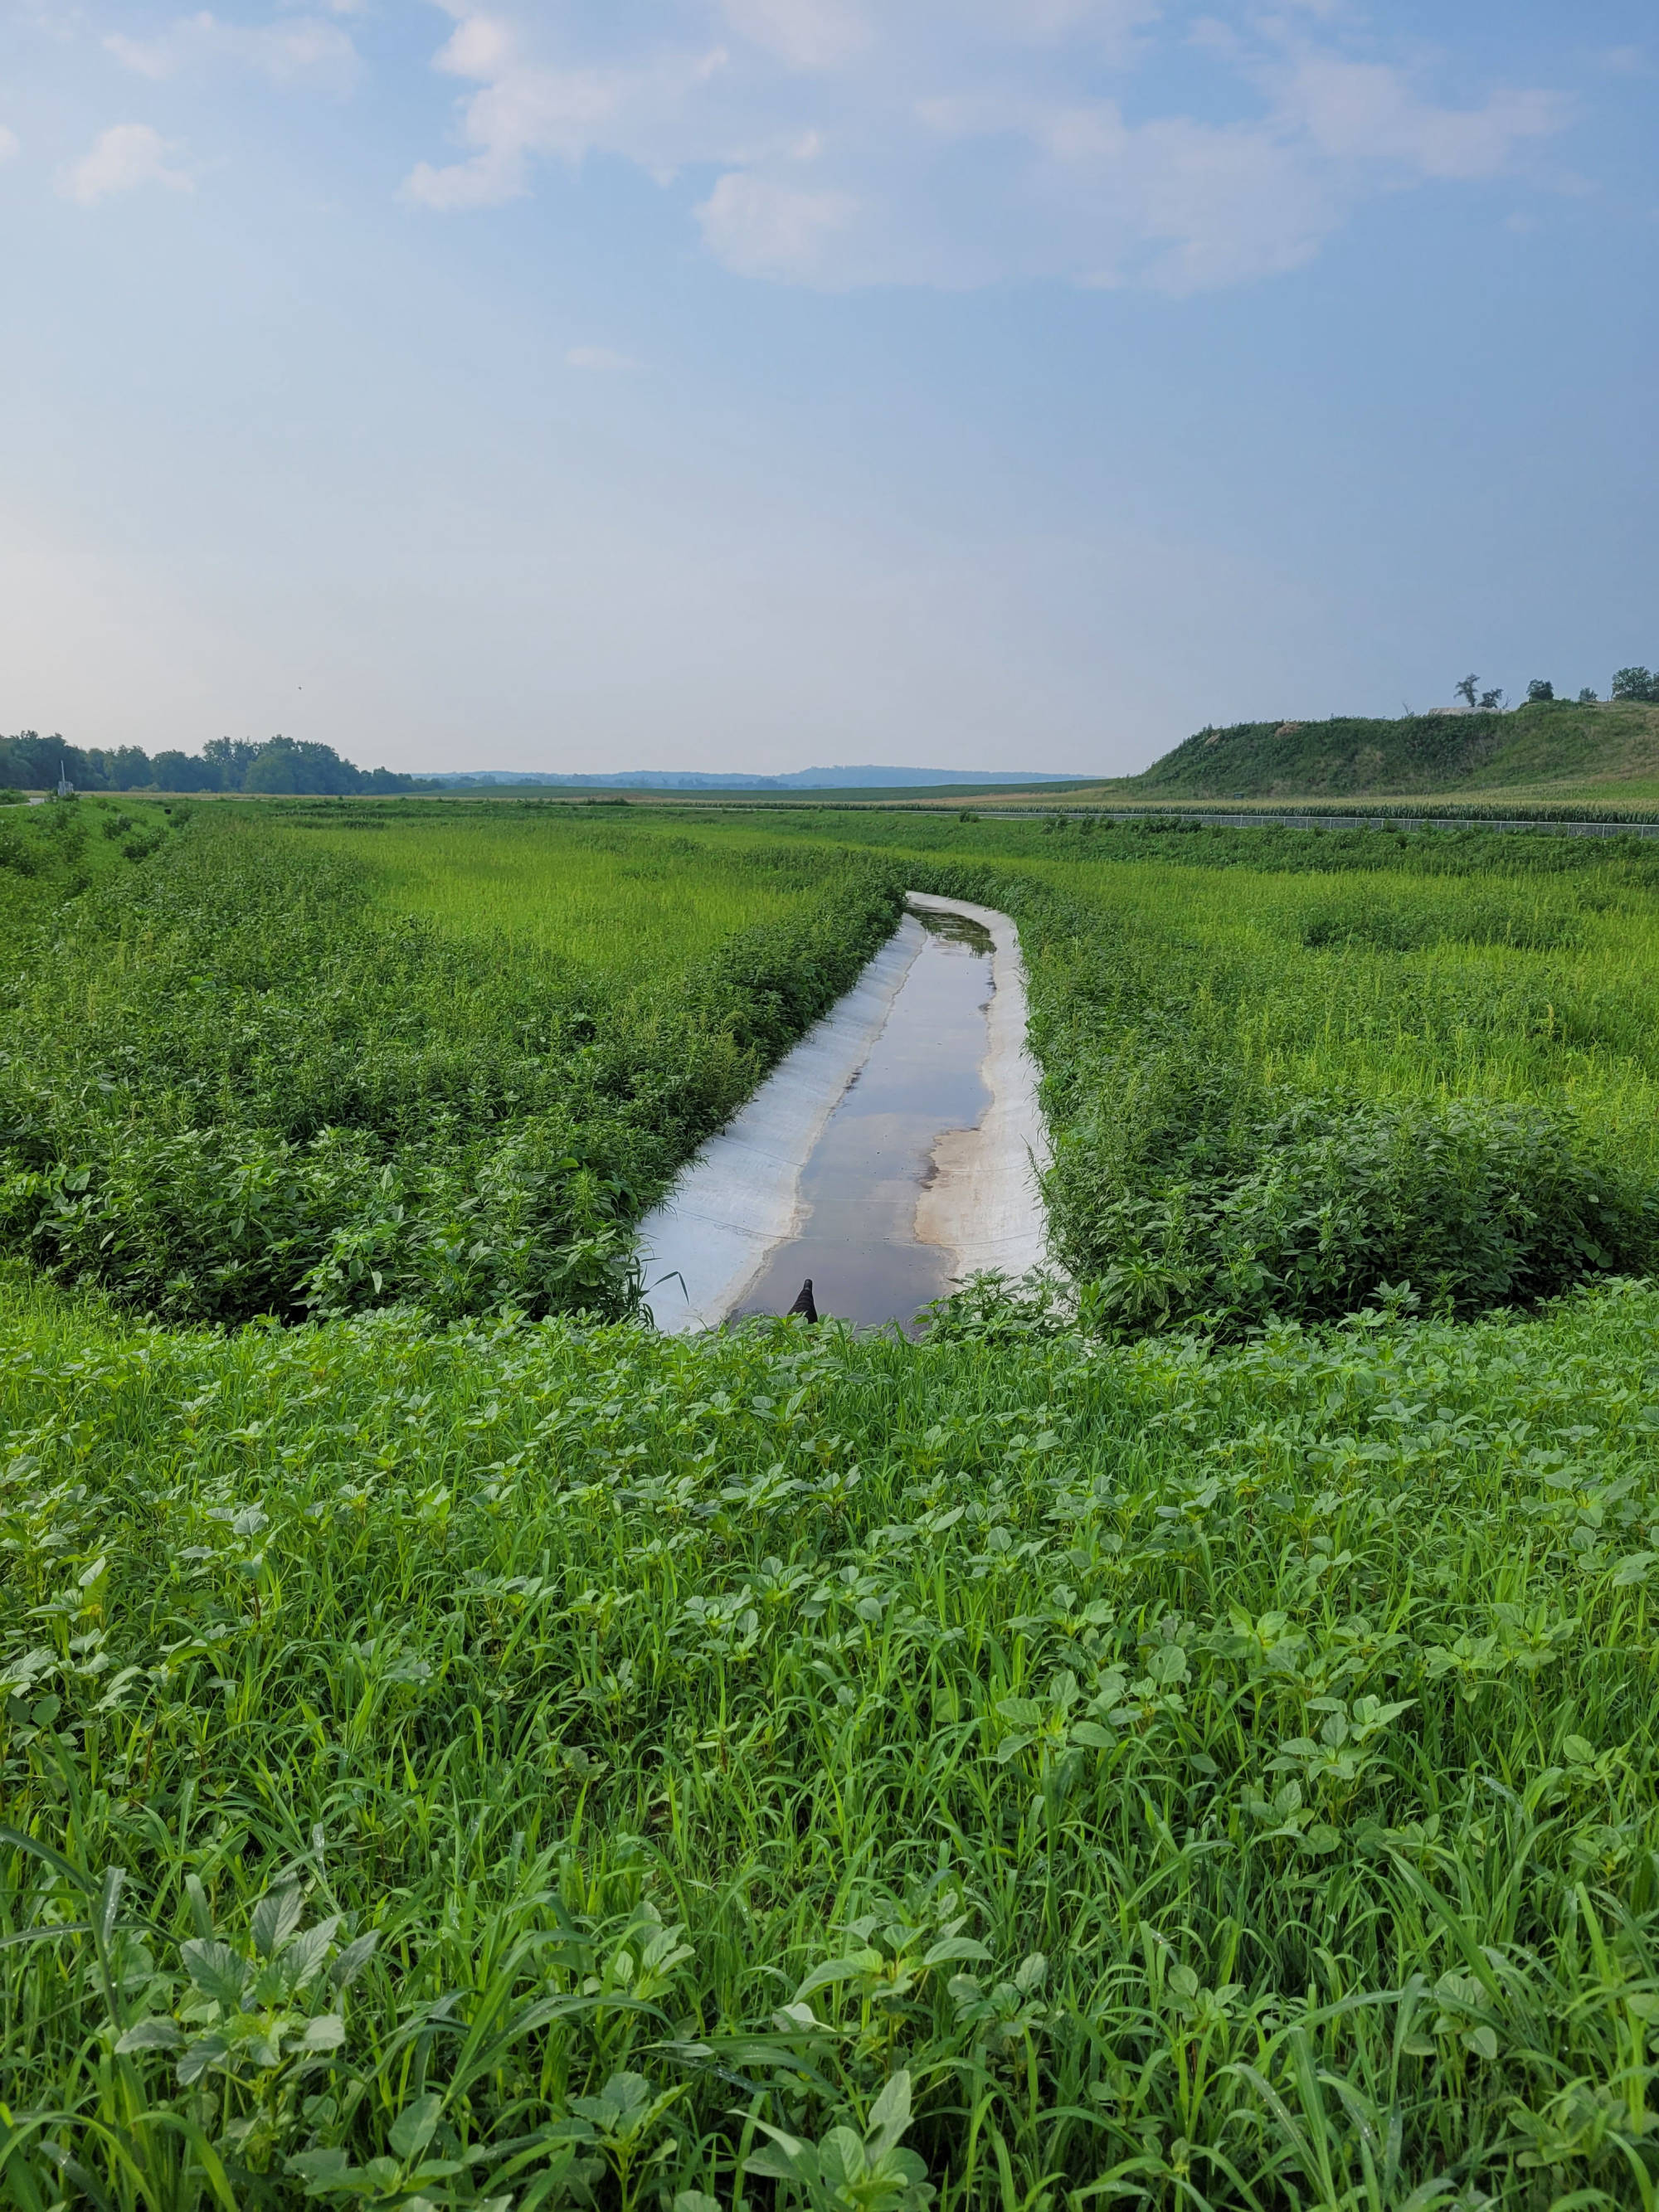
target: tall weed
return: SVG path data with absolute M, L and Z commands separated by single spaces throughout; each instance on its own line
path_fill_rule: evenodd
M 635 1292 L 631 1223 L 782 1050 L 848 987 L 896 919 L 898 900 L 880 871 L 789 853 L 784 911 L 641 975 L 624 941 L 613 975 L 507 940 L 475 941 L 379 910 L 362 869 L 234 819 L 214 819 L 123 888 L 78 905 L 73 922 L 14 971 L 0 1045 L 0 1241 L 66 1281 L 94 1284 L 176 1319 L 234 1321 L 414 1300 L 446 1316 L 489 1310 L 622 1311 Z M 720 866 L 727 908 L 739 908 L 744 871 Z M 777 914 L 776 872 L 760 872 L 762 911 Z

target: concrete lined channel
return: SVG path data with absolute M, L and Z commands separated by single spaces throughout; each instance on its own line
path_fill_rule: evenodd
M 862 1325 L 909 1324 L 920 1310 L 967 1274 L 992 1267 L 1018 1278 L 1045 1259 L 1045 1230 L 1037 1177 L 1048 1156 L 1034 1066 L 1025 1043 L 1024 976 L 1013 924 L 1005 915 L 969 903 L 910 894 L 908 915 L 850 992 L 797 1045 L 733 1120 L 698 1152 L 664 1202 L 640 1226 L 648 1306 L 660 1329 L 684 1334 L 752 1314 L 785 1312 L 810 1276 L 819 1313 Z

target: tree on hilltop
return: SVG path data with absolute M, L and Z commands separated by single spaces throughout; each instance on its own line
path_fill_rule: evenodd
M 1659 678 L 1643 666 L 1634 665 L 1616 671 L 1612 679 L 1611 696 L 1613 699 L 1653 703 L 1659 703 Z

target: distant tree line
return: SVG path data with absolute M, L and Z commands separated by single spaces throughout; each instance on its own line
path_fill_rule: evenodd
M 434 781 L 380 768 L 364 770 L 342 757 L 329 745 L 277 735 L 260 743 L 222 738 L 209 741 L 198 756 L 169 748 L 151 756 L 140 747 L 79 748 L 60 738 L 27 731 L 0 740 L 0 785 L 34 790 L 53 788 L 63 774 L 77 790 L 242 793 L 268 795 L 348 795 L 438 789 Z

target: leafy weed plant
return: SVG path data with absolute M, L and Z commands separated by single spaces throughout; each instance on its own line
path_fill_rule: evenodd
M 981 1290 L 918 1346 L 781 1322 L 690 1343 L 563 1323 L 448 1327 L 395 1314 L 227 1337 L 121 1324 L 18 1285 L 0 1318 L 5 1713 L 0 1726 L 0 2173 L 16 2203 L 704 2206 L 1103 2203 L 1332 2209 L 1659 2203 L 1653 2078 L 1659 2008 L 1653 1581 L 1659 1550 L 1658 1297 L 1632 1285 L 1580 1295 L 1537 1321 L 1454 1324 L 1370 1313 L 1323 1335 L 1286 1324 L 1232 1352 L 1171 1336 L 1109 1348 Z

